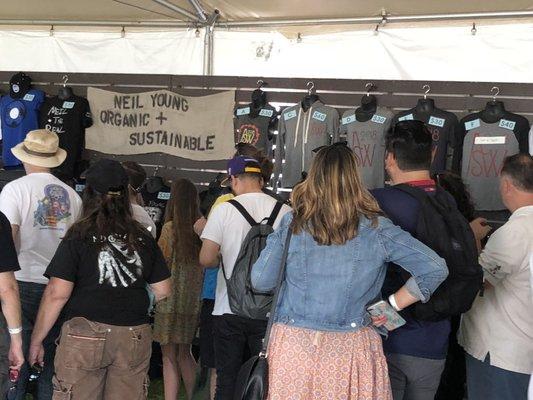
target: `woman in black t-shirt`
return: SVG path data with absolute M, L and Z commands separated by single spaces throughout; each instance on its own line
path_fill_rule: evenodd
M 87 171 L 82 218 L 70 228 L 47 269 L 45 274 L 50 280 L 42 299 L 30 346 L 30 364 L 43 362 L 43 340 L 65 306 L 66 321 L 63 325 L 55 360 L 54 393 L 69 393 L 74 399 L 132 399 L 145 398 L 147 391 L 147 379 L 152 339 L 147 312 L 149 304 L 147 285 L 153 290 L 157 301 L 167 297 L 170 292 L 170 274 L 163 257 L 155 241 L 145 229 L 133 219 L 128 196 L 128 178 L 120 163 L 110 160 L 100 160 Z

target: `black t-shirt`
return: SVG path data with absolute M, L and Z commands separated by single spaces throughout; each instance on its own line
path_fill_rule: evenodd
M 432 149 L 433 151 L 433 159 L 431 167 L 431 173 L 438 173 L 447 169 L 447 161 L 448 155 L 452 153 L 449 149 L 455 147 L 455 138 L 459 128 L 457 116 L 452 113 L 435 107 L 432 111 L 424 112 L 416 107 L 409 110 L 403 111 L 396 115 L 393 121 L 393 127 L 398 121 L 409 120 L 417 120 L 425 123 L 432 135 L 433 143 Z
M 168 202 L 170 198 L 170 187 L 163 185 L 159 190 L 155 192 L 149 192 L 145 186 L 141 191 L 141 195 L 143 199 L 144 205 L 143 207 L 146 211 L 152 220 L 156 224 L 157 232 L 156 237 L 159 238 L 164 222 L 166 207 Z
M 134 326 L 149 323 L 148 313 L 149 301 L 146 285 L 163 281 L 171 276 L 160 249 L 152 237 L 143 235 L 138 238 L 136 250 L 132 251 L 127 249 L 121 237 L 111 236 L 102 238 L 92 237 L 85 239 L 66 239 L 61 242 L 45 273 L 48 278 L 55 277 L 74 283 L 74 289 L 65 309 L 67 319 L 75 317 L 83 317 L 92 321 L 121 326 Z
M 0 272 L 16 271 L 20 270 L 16 249 L 12 238 L 12 234 L 11 225 L 9 221 L 4 214 L 0 212 Z
M 54 132 L 59 136 L 59 146 L 63 149 L 67 151 L 67 157 L 64 163 L 57 168 L 60 178 L 71 179 L 81 171 L 76 171 L 76 164 L 81 158 L 83 150 L 85 146 L 85 129 L 92 125 L 92 117 L 88 101 L 85 98 L 74 95 L 67 99 L 63 100 L 56 96 L 46 98 L 40 110 L 40 119 L 39 126 Z

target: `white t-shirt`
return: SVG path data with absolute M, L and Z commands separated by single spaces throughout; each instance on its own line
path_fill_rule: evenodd
M 49 281 L 43 275 L 59 244 L 68 229 L 80 216 L 82 205 L 79 195 L 70 187 L 49 173 L 32 173 L 13 181 L 6 185 L 0 194 L 0 209 L 6 216 L 12 225 L 19 225 L 19 234 L 16 240 L 19 264 L 22 270 L 15 272 L 16 279 L 25 282 L 31 282 L 45 284 Z
M 147 212 L 144 208 L 136 204 L 132 204 L 132 210 L 133 218 L 149 231 L 151 235 L 155 238 L 157 233 L 155 224 Z
M 232 272 L 243 241 L 251 228 L 249 224 L 238 210 L 232 205 L 228 203 L 222 203 L 214 209 L 209 216 L 207 223 L 200 238 L 210 240 L 220 245 L 220 250 L 224 264 L 224 269 L 227 277 L 229 278 Z M 262 193 L 249 193 L 235 197 L 234 200 L 238 201 L 257 222 L 259 222 L 270 215 L 276 203 L 275 199 L 269 195 Z M 213 315 L 232 314 L 229 304 L 226 284 L 222 270 L 220 267 L 218 274 L 215 301 Z M 274 224 L 274 230 L 278 226 L 282 218 L 286 213 L 291 211 L 290 207 L 283 205 Z

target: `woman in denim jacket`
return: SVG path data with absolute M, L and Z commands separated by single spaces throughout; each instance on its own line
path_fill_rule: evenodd
M 270 374 L 269 396 L 270 400 L 357 399 L 388 400 L 392 398 L 386 363 L 380 337 L 372 325 L 381 326 L 385 319 L 371 318 L 365 308 L 379 300 L 388 262 L 398 264 L 412 275 L 406 284 L 394 294 L 391 300 L 397 308 L 404 308 L 418 301 L 426 302 L 448 273 L 445 263 L 436 253 L 382 216 L 378 205 L 363 185 L 359 176 L 355 154 L 347 146 L 333 145 L 320 150 L 314 160 L 306 180 L 293 190 L 293 212 L 285 216 L 279 228 L 268 239 L 266 247 L 253 267 L 252 284 L 256 290 L 263 292 L 274 289 L 288 229 L 292 229 L 294 234 L 290 243 L 283 291 L 278 304 L 269 355 Z

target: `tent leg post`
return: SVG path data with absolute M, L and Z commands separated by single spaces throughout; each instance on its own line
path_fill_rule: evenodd
M 214 46 L 214 26 L 205 26 L 204 47 L 203 73 L 203 74 L 209 76 L 213 75 L 213 58 L 214 50 L 213 52 Z

